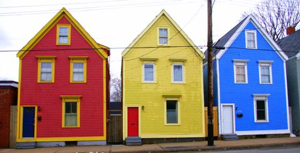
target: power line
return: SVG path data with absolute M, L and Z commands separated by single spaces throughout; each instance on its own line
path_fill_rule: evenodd
M 52 51 L 65 51 L 67 50 L 72 51 L 76 51 L 91 50 L 104 49 L 102 48 L 69 48 L 65 49 L 49 48 L 44 48 L 46 49 L 41 49 L 23 50 L 0 50 L 0 53 L 9 52 L 27 51 L 47 51 L 51 50 Z M 185 46 L 156 46 L 150 47 L 152 46 L 140 47 L 112 47 L 109 49 L 147 49 L 152 48 L 156 49 L 161 48 L 184 48 L 188 47 L 193 48 L 200 48 L 205 47 L 205 45 L 201 45 L 195 46 L 187 45 Z M 286 52 L 292 52 L 297 53 L 300 51 L 294 50 L 280 50 L 272 49 L 260 48 L 255 50 L 264 51 L 269 51 Z M 231 47 L 226 47 L 223 49 L 248 49 L 244 47 L 239 47 L 229 46 Z M 144 56 L 140 56 L 136 58 L 134 59 L 137 59 Z M 219 46 L 214 46 L 217 47 Z M 253 50 L 252 48 L 251 50 Z
M 167 42 L 169 42 L 171 40 L 177 35 L 183 31 L 183 28 L 185 28 L 194 18 L 200 11 L 204 4 L 201 5 L 201 6 L 193 16 L 187 23 L 186 25 L 182 28 L 178 27 L 180 28 L 180 30 L 166 41 Z M 158 49 L 159 48 L 161 48 L 165 45 L 162 44 L 160 45 L 156 48 L 150 51 L 149 52 L 142 55 L 138 57 L 129 59 L 122 59 L 125 61 L 129 61 L 134 60 L 149 54 Z
M 135 7 L 133 8 L 142 7 L 156 6 L 167 5 L 182 4 L 182 1 L 178 1 L 166 0 L 164 1 L 160 1 L 156 2 L 151 1 L 149 2 L 131 3 L 125 4 L 121 4 L 97 6 L 94 5 L 90 7 L 84 7 L 70 8 L 70 10 L 75 11 L 88 11 L 103 10 L 116 9 L 127 8 L 131 7 L 129 8 Z M 12 12 L 8 12 L 0 13 L 0 16 L 6 16 L 23 15 L 27 15 L 42 14 L 46 14 L 54 12 L 58 11 L 57 10 L 49 9 L 51 10 L 47 10 L 43 9 L 45 10 L 31 11 L 26 11 Z M 183 3 L 195 3 L 199 1 L 194 0 L 189 0 L 191 1 L 186 1 Z M 59 5 L 63 6 L 64 5 L 58 4 L 52 4 L 55 5 Z M 84 3 L 87 4 L 89 3 Z M 72 4 L 71 2 L 70 4 Z M 46 4 L 45 6 L 47 6 Z

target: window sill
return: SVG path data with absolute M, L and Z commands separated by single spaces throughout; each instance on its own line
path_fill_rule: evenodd
M 175 124 L 176 123 L 172 124 L 165 123 L 166 126 L 180 126 L 180 124 L 179 123 Z
M 48 83 L 46 84 L 50 83 L 54 83 L 54 80 L 53 82 L 51 81 L 40 81 L 37 83 Z
M 248 82 L 235 82 L 235 84 L 248 84 Z
M 58 46 L 70 46 L 69 42 L 68 44 L 55 44 Z
M 64 128 L 80 128 L 80 126 L 64 126 L 66 127 L 61 127 Z
M 80 84 L 88 83 L 86 82 L 71 82 L 69 83 L 79 84 L 82 83 Z
M 260 121 L 255 121 L 255 123 L 268 123 L 270 121 L 264 120 Z
M 144 84 L 156 84 L 158 82 L 141 82 Z

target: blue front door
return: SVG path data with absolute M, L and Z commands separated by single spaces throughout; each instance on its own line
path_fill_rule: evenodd
M 34 136 L 34 131 L 35 125 L 34 127 L 35 119 L 35 107 L 23 107 L 23 136 L 21 137 L 26 138 L 33 138 Z

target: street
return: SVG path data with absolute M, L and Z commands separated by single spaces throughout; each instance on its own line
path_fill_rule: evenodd
M 189 152 L 192 153 L 202 152 L 215 153 L 221 153 L 219 152 L 226 153 L 242 153 L 240 152 L 247 153 L 299 153 L 300 151 L 300 145 L 291 145 L 289 146 L 268 147 L 258 148 L 248 149 L 230 150 L 219 150 L 209 151 L 205 151 Z M 186 153 L 188 152 L 183 152 Z

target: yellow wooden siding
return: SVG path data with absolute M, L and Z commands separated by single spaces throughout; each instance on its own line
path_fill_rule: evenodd
M 213 116 L 214 114 L 213 119 L 213 133 L 215 137 L 218 136 L 218 125 L 219 127 L 218 122 L 218 109 L 217 107 L 213 107 Z M 205 137 L 209 136 L 208 135 L 208 126 L 207 122 L 208 118 L 208 114 L 207 107 L 205 107 Z
M 205 137 L 204 120 L 204 107 L 203 84 L 202 58 L 198 55 L 193 47 L 173 47 L 176 46 L 188 46 L 190 45 L 183 35 L 181 35 L 171 22 L 163 15 L 152 26 L 123 57 L 123 122 L 123 139 L 127 138 L 127 106 L 139 106 L 140 119 L 139 128 L 139 136 L 143 138 L 161 138 L 184 137 Z M 165 102 L 167 97 L 171 98 L 178 97 L 180 114 L 179 118 L 180 122 L 178 125 L 165 125 Z M 148 58 L 158 58 L 154 61 L 155 65 L 155 83 L 143 83 L 143 62 Z M 184 64 L 184 83 L 172 83 L 172 59 L 184 59 L 182 63 Z M 169 44 L 158 48 L 154 48 L 159 46 L 157 42 L 158 36 L 158 27 L 168 27 L 169 29 L 170 40 Z M 153 48 L 139 48 L 141 47 L 155 47 Z

